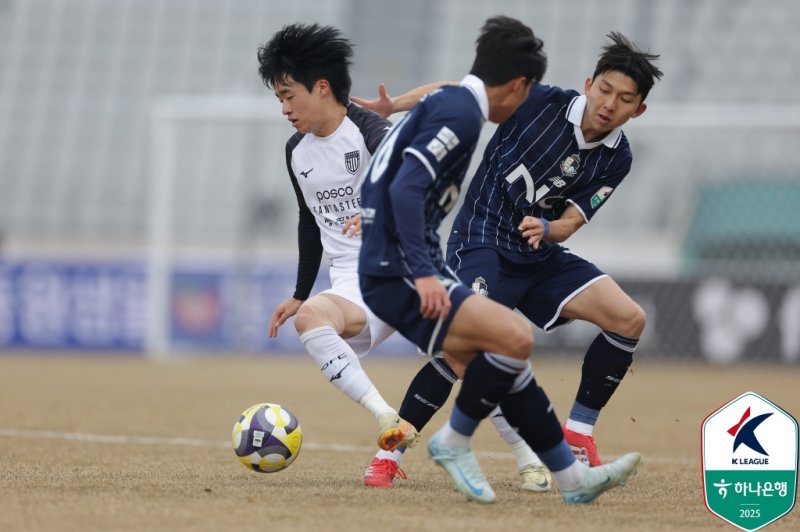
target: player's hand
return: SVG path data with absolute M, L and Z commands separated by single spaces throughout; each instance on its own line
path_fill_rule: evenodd
M 387 119 L 393 112 L 394 105 L 392 100 L 389 96 L 384 83 L 379 84 L 379 97 L 372 100 L 366 100 L 356 97 L 351 96 L 351 100 L 355 103 L 378 114 Z
M 415 279 L 415 284 L 420 300 L 420 312 L 425 319 L 446 319 L 451 308 L 451 302 L 449 298 L 447 290 L 441 282 L 434 276 L 428 276 Z
M 346 221 L 343 225 L 342 234 L 348 237 L 359 236 L 362 234 L 361 217 L 360 213 Z
M 544 238 L 544 226 L 540 218 L 529 216 L 525 216 L 520 224 L 519 223 L 518 229 L 521 233 L 523 237 L 527 239 L 528 246 L 529 245 L 538 251 L 540 243 Z
M 291 317 L 295 315 L 300 307 L 303 303 L 303 301 L 291 297 L 282 302 L 277 305 L 271 317 L 269 329 L 269 337 L 272 338 L 277 337 L 278 333 L 278 328 L 286 322 Z

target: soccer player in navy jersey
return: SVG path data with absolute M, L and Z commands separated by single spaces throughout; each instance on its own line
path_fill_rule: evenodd
M 581 381 L 570 415 L 563 429 L 567 440 L 576 456 L 593 466 L 602 464 L 592 433 L 598 416 L 625 376 L 645 323 L 645 312 L 607 275 L 594 265 L 560 245 L 593 217 L 629 172 L 633 156 L 621 125 L 645 112 L 645 99 L 662 72 L 651 63 L 659 56 L 644 52 L 616 31 L 600 56 L 593 75 L 585 81 L 584 93 L 541 85 L 534 87 L 525 103 L 497 129 L 487 146 L 453 226 L 447 249 L 448 263 L 461 280 L 509 308 L 516 308 L 546 332 L 574 319 L 589 321 L 602 329 L 584 356 Z M 441 368 L 424 367 L 413 381 L 400 412 L 420 430 L 449 394 L 452 381 L 441 376 Z M 362 103 L 386 115 L 409 108 L 434 83 L 391 100 L 381 85 L 379 99 Z M 414 399 L 417 395 L 425 398 L 427 406 Z
M 473 293 L 444 262 L 437 232 L 442 219 L 455 204 L 484 120 L 502 123 L 518 109 L 544 74 L 546 63 L 541 41 L 522 22 L 503 16 L 490 18 L 482 27 L 472 68 L 460 85 L 443 87 L 425 96 L 388 134 L 375 154 L 362 187 L 363 238 L 359 264 L 360 285 L 364 300 L 376 315 L 391 325 L 431 356 L 442 352 L 452 363 L 467 366 L 450 420 L 428 441 L 429 456 L 450 475 L 456 489 L 472 500 L 489 503 L 497 499 L 471 451 L 471 437 L 482 419 L 500 404 L 507 419 L 550 469 L 566 503 L 586 503 L 629 478 L 642 458 L 638 453 L 628 453 L 612 464 L 590 469 L 576 460 L 566 443 L 558 420 L 543 390 L 537 385 L 528 362 L 534 342 L 530 323 L 507 307 Z
M 416 433 L 382 397 L 361 366 L 359 359 L 395 331 L 375 316 L 364 303 L 359 290 L 357 267 L 360 244 L 358 218 L 361 205 L 361 184 L 373 153 L 391 125 L 390 121 L 349 102 L 351 82 L 349 71 L 352 45 L 337 29 L 329 26 L 295 24 L 284 27 L 258 50 L 259 74 L 267 87 L 273 89 L 282 106 L 282 111 L 297 132 L 286 144 L 286 164 L 299 207 L 298 239 L 299 255 L 296 289 L 293 295 L 277 305 L 269 326 L 269 337 L 277 336 L 278 328 L 294 315 L 295 328 L 306 349 L 319 366 L 325 378 L 346 395 L 367 409 L 378 421 L 380 433 L 378 443 L 382 449 L 393 450 L 399 445 L 412 445 Z M 310 297 L 324 251 L 330 260 L 331 288 Z

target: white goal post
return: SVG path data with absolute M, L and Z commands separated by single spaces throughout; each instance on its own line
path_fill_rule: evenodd
M 146 275 L 147 283 L 147 311 L 145 349 L 149 357 L 159 359 L 170 357 L 172 350 L 170 338 L 170 316 L 171 278 L 178 245 L 175 235 L 177 220 L 176 200 L 181 192 L 178 185 L 181 162 L 178 155 L 183 137 L 182 129 L 188 124 L 202 128 L 222 124 L 246 125 L 257 124 L 266 131 L 262 157 L 278 170 L 284 167 L 284 145 L 291 131 L 274 100 L 268 97 L 210 95 L 206 96 L 177 96 L 163 97 L 154 102 L 150 111 L 151 137 L 151 161 Z M 199 157 L 207 162 L 207 167 L 196 169 L 198 183 L 189 186 L 202 186 L 202 182 L 217 178 L 213 171 L 218 151 L 224 151 L 229 140 L 224 134 L 206 131 L 200 146 L 188 147 L 190 157 Z M 199 254 L 204 256 L 225 254 L 225 245 L 201 245 L 197 246 L 206 249 Z

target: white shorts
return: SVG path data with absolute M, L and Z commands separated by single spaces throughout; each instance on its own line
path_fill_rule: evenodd
M 378 318 L 369 308 L 364 301 L 360 292 L 358 273 L 353 271 L 331 268 L 329 270 L 331 285 L 330 289 L 320 292 L 320 294 L 332 294 L 343 298 L 363 309 L 367 317 L 366 325 L 359 334 L 344 340 L 360 358 L 364 356 L 394 333 L 396 330 Z

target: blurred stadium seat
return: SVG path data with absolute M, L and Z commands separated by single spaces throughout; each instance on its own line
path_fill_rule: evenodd
M 770 181 L 758 180 L 709 183 L 698 188 L 694 210 L 684 244 L 683 251 L 688 273 L 696 275 L 724 273 L 744 278 L 756 271 L 759 276 L 774 278 L 790 278 L 797 275 L 797 268 L 800 261 L 800 174 L 790 180 Z
M 486 17 L 499 11 L 525 19 L 543 37 L 550 60 L 547 82 L 578 88 L 591 70 L 606 33 L 617 28 L 662 56 L 661 65 L 667 75 L 650 97 L 655 108 L 660 102 L 798 104 L 795 87 L 800 75 L 795 63 L 781 59 L 800 53 L 800 7 L 789 0 L 772 0 L 767 7 L 755 0 L 692 2 L 597 0 L 528 2 L 520 0 L 496 2 L 446 0 L 438 3 L 410 0 L 401 5 L 342 0 L 285 3 L 245 0 L 187 0 L 176 2 L 153 0 L 5 0 L 0 3 L 0 207 L 0 229 L 10 243 L 60 239 L 121 240 L 140 245 L 146 236 L 151 135 L 148 110 L 158 96 L 210 94 L 262 96 L 266 106 L 273 103 L 259 82 L 254 66 L 255 47 L 283 24 L 299 20 L 336 24 L 356 42 L 354 93 L 371 96 L 380 80 L 396 93 L 429 80 L 458 78 L 469 67 L 475 31 Z M 271 171 L 245 161 L 243 170 L 251 181 L 198 177 L 207 184 L 188 193 L 186 213 L 178 203 L 176 216 L 196 228 L 191 233 L 226 239 L 240 231 L 248 211 L 269 205 L 278 211 L 271 223 L 291 217 L 291 191 L 282 188 L 283 197 L 254 200 L 254 185 L 265 179 L 282 179 L 279 161 Z M 651 172 L 636 195 L 644 199 L 659 176 Z M 212 143 L 215 137 L 210 124 L 196 133 Z M 647 166 L 647 153 L 637 157 L 637 170 Z M 652 219 L 644 225 L 659 228 L 662 220 Z M 250 143 L 257 148 L 258 134 Z M 198 202 L 205 204 L 198 215 Z

